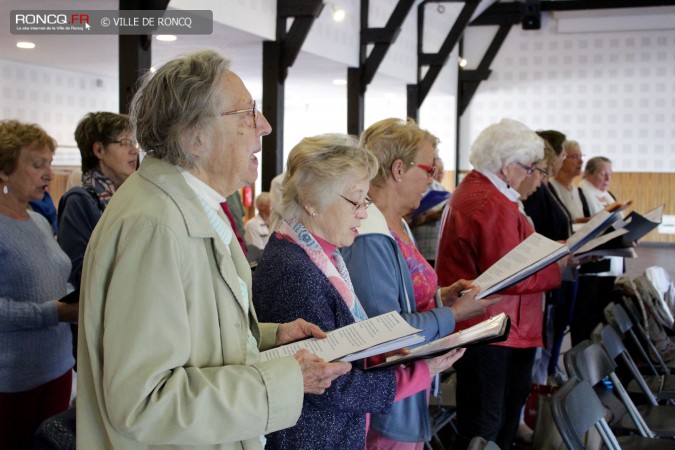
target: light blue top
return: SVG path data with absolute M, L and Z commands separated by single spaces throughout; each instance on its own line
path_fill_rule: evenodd
M 69 324 L 58 322 L 56 301 L 66 295 L 67 282 L 71 269 L 70 259 L 56 243 L 50 226 L 44 218 L 29 210 L 29 221 L 19 220 L 0 214 L 0 393 L 19 392 L 35 388 L 62 375 L 75 364 L 72 354 L 72 338 Z
M 426 338 L 427 342 L 443 337 L 453 331 L 455 326 L 454 314 L 449 307 L 437 307 L 427 312 L 417 312 L 415 304 L 412 279 L 404 257 L 389 230 L 383 215 L 376 206 L 372 205 L 368 211 L 368 218 L 361 223 L 359 233 L 352 246 L 341 249 L 344 259 L 349 271 L 355 291 L 369 317 L 374 317 L 392 311 L 398 311 L 406 321 L 416 328 L 423 330 L 421 334 Z M 395 440 L 409 442 L 421 442 L 431 440 L 431 421 L 429 416 L 426 390 L 407 398 L 395 402 L 389 414 L 371 414 L 371 426 L 383 435 Z

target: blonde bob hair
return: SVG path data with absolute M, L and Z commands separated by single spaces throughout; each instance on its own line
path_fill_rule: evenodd
M 486 170 L 498 174 L 502 167 L 514 163 L 529 165 L 544 158 L 544 140 L 522 123 L 514 120 L 505 118 L 498 123 L 489 126 L 481 132 L 472 145 L 469 159 L 471 164 L 478 170 Z
M 431 143 L 435 151 L 439 142 L 438 138 L 426 130 L 420 128 L 413 119 L 403 120 L 396 118 L 389 118 L 374 123 L 363 132 L 360 139 L 361 145 L 371 151 L 378 158 L 379 168 L 377 174 L 372 181 L 373 186 L 382 187 L 389 177 L 390 171 L 394 161 L 401 159 L 407 171 L 414 162 L 422 142 L 427 141 Z
M 287 163 L 287 171 L 282 184 L 282 196 L 278 211 L 286 221 L 293 219 L 299 220 L 306 206 L 310 205 L 320 210 L 338 199 L 338 195 L 355 183 L 363 181 L 369 182 L 377 172 L 377 160 L 372 153 L 359 146 L 356 138 L 347 135 L 335 133 L 303 138 L 290 152 Z

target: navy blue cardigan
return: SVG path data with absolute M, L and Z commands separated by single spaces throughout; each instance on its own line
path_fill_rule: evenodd
M 357 362 L 349 373 L 336 379 L 323 395 L 305 394 L 301 416 L 296 426 L 267 435 L 266 449 L 292 449 L 296 450 L 341 449 L 362 450 L 365 446 L 365 420 L 367 412 L 386 414 L 391 409 L 396 389 L 395 375 L 391 370 L 363 371 L 363 362 Z M 354 323 L 353 316 L 335 288 L 298 245 L 280 237 L 276 232 L 269 240 L 253 276 L 253 303 L 260 322 L 283 323 L 302 318 L 328 331 Z

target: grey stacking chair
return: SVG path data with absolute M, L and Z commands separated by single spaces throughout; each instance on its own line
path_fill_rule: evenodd
M 639 436 L 622 436 L 617 438 L 610 428 L 604 417 L 605 409 L 595 392 L 588 382 L 572 377 L 552 396 L 552 409 L 553 419 L 566 446 L 571 450 L 585 450 L 584 435 L 593 427 L 597 430 L 607 449 L 612 450 L 663 450 L 675 448 L 675 441 L 663 440 Z
M 585 340 L 568 351 L 565 355 L 564 361 L 568 374 L 586 382 L 593 386 L 601 382 L 604 378 L 609 377 L 614 385 L 614 389 L 628 413 L 621 419 L 621 427 L 627 430 L 637 430 L 643 437 L 675 437 L 675 407 L 668 405 L 645 405 L 638 407 L 634 404 L 615 372 L 617 366 L 601 346 Z
M 641 325 L 633 323 L 623 307 L 615 303 L 610 303 L 605 307 L 604 312 L 605 318 L 620 335 L 625 335 L 629 337 L 640 353 L 642 358 L 645 362 L 655 374 L 661 373 L 666 374 L 670 374 L 670 368 L 663 359 L 651 341 Z M 643 338 L 638 338 L 634 330 L 638 330 L 638 332 Z M 656 367 L 650 355 L 650 352 L 656 362 Z
M 675 376 L 671 375 L 655 375 L 643 376 L 629 353 L 623 344 L 620 337 L 611 326 L 604 324 L 600 324 L 592 331 L 592 338 L 594 342 L 601 344 L 609 356 L 615 361 L 620 358 L 629 370 L 634 379 L 627 385 L 627 391 L 631 394 L 644 395 L 649 403 L 653 405 L 657 405 L 659 401 L 666 401 L 675 399 Z

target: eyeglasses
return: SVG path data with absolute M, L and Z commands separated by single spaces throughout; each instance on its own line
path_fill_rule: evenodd
M 137 141 L 129 139 L 123 139 L 119 140 L 108 141 L 109 144 L 110 143 L 118 144 L 123 147 L 138 147 L 138 145 Z
M 515 163 L 526 170 L 527 176 L 530 176 L 536 169 L 536 168 L 531 166 L 527 166 L 518 162 Z
M 541 176 L 545 179 L 549 177 L 549 173 L 547 171 L 535 166 L 534 169 L 541 174 Z
M 257 112 L 256 103 L 254 99 L 253 103 L 252 108 L 241 109 L 237 110 L 220 113 L 220 117 L 221 116 L 233 115 L 245 113 L 250 113 L 253 120 L 254 128 L 255 129 L 257 129 Z
M 411 163 L 411 166 L 416 166 L 421 169 L 427 172 L 427 173 L 429 177 L 433 177 L 436 171 L 436 167 L 434 166 L 428 166 L 423 164 L 413 163 L 415 162 Z
M 356 212 L 361 208 L 365 209 L 366 210 L 370 207 L 373 202 L 368 198 L 366 197 L 363 202 L 355 202 L 346 197 L 341 194 L 337 194 L 353 206 L 353 211 L 356 215 Z

